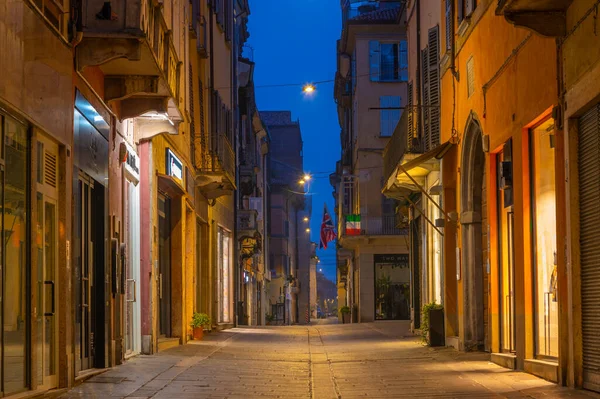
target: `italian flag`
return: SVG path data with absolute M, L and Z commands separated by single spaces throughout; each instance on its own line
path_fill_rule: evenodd
M 360 235 L 361 229 L 361 218 L 359 214 L 354 214 L 356 215 L 347 215 L 346 218 L 346 234 L 349 235 Z

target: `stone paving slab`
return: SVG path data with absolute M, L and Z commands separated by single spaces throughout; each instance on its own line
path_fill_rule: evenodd
M 600 395 L 586 391 L 563 388 L 528 374 L 505 369 L 489 362 L 489 355 L 484 353 L 461 353 L 449 348 L 426 348 L 409 333 L 407 322 L 384 322 L 365 324 L 345 324 L 321 323 L 309 326 L 292 326 L 249 328 L 241 328 L 207 334 L 204 340 L 173 348 L 152 356 L 138 356 L 74 388 L 60 397 L 67 399 L 82 398 L 154 398 L 158 399 L 193 398 L 306 398 L 313 399 L 356 398 L 545 398 L 600 399 Z

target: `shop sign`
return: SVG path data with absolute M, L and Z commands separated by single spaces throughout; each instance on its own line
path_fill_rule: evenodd
M 120 159 L 124 166 L 129 179 L 135 183 L 139 182 L 139 158 L 133 149 L 129 145 L 124 142 L 120 143 Z
M 374 263 L 379 264 L 391 264 L 394 266 L 392 267 L 409 268 L 409 254 L 374 254 Z
M 170 176 L 174 177 L 183 182 L 183 166 L 181 161 L 174 154 L 170 149 L 167 149 L 166 158 L 166 174 Z

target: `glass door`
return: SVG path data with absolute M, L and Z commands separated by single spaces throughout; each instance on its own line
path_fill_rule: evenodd
M 94 256 L 92 234 L 91 227 L 92 223 L 92 192 L 94 185 L 93 180 L 81 172 L 79 179 L 79 199 L 78 222 L 77 226 L 78 232 L 80 256 L 79 261 L 81 266 L 80 291 L 80 329 L 79 333 L 80 355 L 80 367 L 78 371 L 88 369 L 94 367 L 94 340 L 93 299 L 93 266 Z
M 37 277 L 38 290 L 36 316 L 37 329 L 38 373 L 38 384 L 45 388 L 52 388 L 57 386 L 57 336 L 56 306 L 57 280 L 56 276 L 57 252 L 57 206 L 54 200 L 47 199 L 39 192 L 37 196 L 38 226 L 38 254 Z
M 0 145 L 2 149 L 0 159 L 5 160 L 4 168 L 0 171 L 1 217 L 0 221 L 2 245 L 0 261 L 2 285 L 1 287 L 2 347 L 0 370 L 2 374 L 2 393 L 6 395 L 26 390 L 29 386 L 28 375 L 28 358 L 30 338 L 27 319 L 32 309 L 27 281 L 30 276 L 27 227 L 28 209 L 27 189 L 28 157 L 28 141 L 27 128 L 13 119 L 0 114 L 2 141 Z
M 126 318 L 125 335 L 125 350 L 127 355 L 139 352 L 140 322 L 138 295 L 138 285 L 140 270 L 140 265 L 139 218 L 139 193 L 138 189 L 134 183 L 128 181 L 128 210 L 129 214 L 127 219 L 128 231 L 127 257 L 126 268 L 126 291 L 125 296 L 126 300 L 125 307 Z
M 501 340 L 501 351 L 511 353 L 515 351 L 515 311 L 514 288 L 515 283 L 514 278 L 514 215 L 512 203 L 512 192 L 510 186 L 500 183 L 508 179 L 502 177 L 502 164 L 507 159 L 503 151 L 497 155 L 498 175 L 498 193 L 497 197 L 498 209 L 498 221 L 500 242 L 499 245 L 500 285 L 499 290 L 500 294 Z

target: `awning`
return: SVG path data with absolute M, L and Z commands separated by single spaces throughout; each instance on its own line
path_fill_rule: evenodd
M 432 221 L 428 218 L 427 214 L 416 205 L 410 197 L 412 193 L 419 192 L 429 199 L 444 215 L 446 220 L 451 221 L 450 217 L 445 211 L 427 192 L 424 188 L 426 176 L 433 171 L 439 171 L 440 168 L 439 161 L 451 148 L 454 144 L 446 142 L 422 155 L 407 154 L 403 157 L 405 162 L 399 163 L 391 175 L 382 191 L 388 197 L 399 199 L 404 199 L 412 205 L 438 233 L 443 234 Z
M 185 191 L 177 179 L 171 176 L 163 174 L 157 173 L 158 181 L 158 185 L 159 189 L 168 195 L 173 198 L 183 196 L 187 193 Z
M 417 192 L 422 191 L 420 187 L 424 185 L 426 176 L 433 171 L 439 171 L 439 160 L 452 148 L 453 144 L 449 142 L 446 142 L 423 154 L 405 154 L 401 166 L 396 166 L 395 170 L 390 176 L 383 189 L 383 193 L 395 198 L 399 196 L 404 197 L 412 192 Z M 410 172 L 410 176 L 406 172 Z

